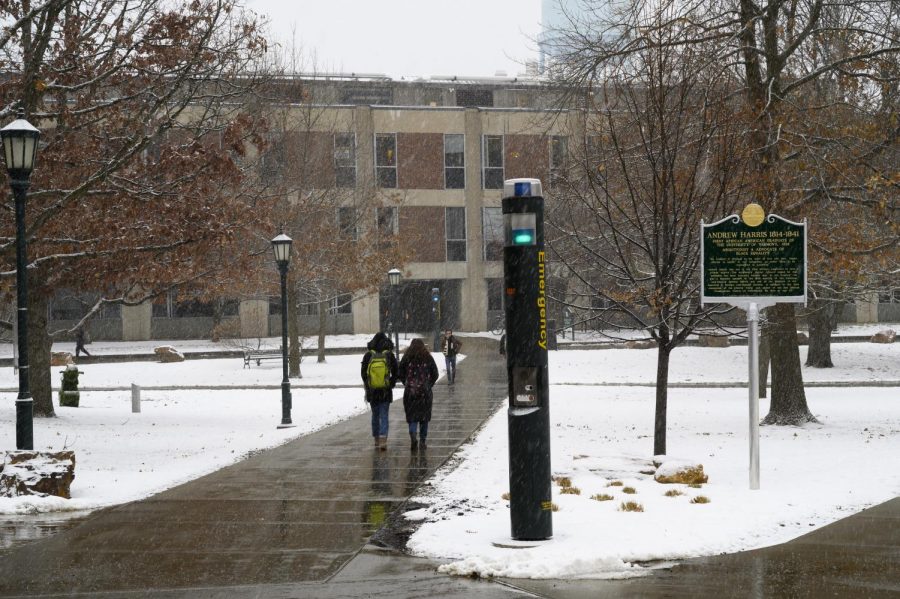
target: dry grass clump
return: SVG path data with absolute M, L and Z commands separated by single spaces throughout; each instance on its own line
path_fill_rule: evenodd
M 698 483 L 691 483 L 687 485 L 689 486 L 687 487 L 694 488 L 702 488 L 702 484 Z
M 571 487 L 572 485 L 571 479 L 568 477 L 559 476 L 555 477 L 552 477 L 552 480 L 557 483 L 560 487 L 565 488 Z
M 501 495 L 501 497 L 502 499 L 508 501 L 510 500 L 511 496 L 509 492 L 506 492 Z
M 558 512 L 559 510 L 560 509 L 558 505 L 554 503 L 551 503 L 551 512 Z
M 690 502 L 692 504 L 705 504 L 710 503 L 710 499 L 709 498 L 705 496 L 700 495 L 691 499 Z
M 607 487 L 619 487 L 623 486 L 623 482 L 621 481 L 615 480 L 617 481 L 612 481 L 607 484 Z
M 667 491 L 666 491 L 664 495 L 668 497 L 675 497 L 680 496 L 684 494 L 683 492 L 677 489 L 671 489 Z
M 581 493 L 580 489 L 576 487 L 572 486 L 562 487 L 560 491 L 561 494 L 567 494 L 580 495 Z
M 614 499 L 615 498 L 611 495 L 605 494 L 595 494 L 591 496 L 592 501 L 593 500 L 600 501 L 609 501 Z
M 637 492 L 635 488 L 628 486 L 630 487 L 624 487 L 622 490 L 623 493 L 628 494 L 636 494 Z
M 636 502 L 628 501 L 620 504 L 619 511 L 630 512 L 644 512 L 644 509 L 642 505 Z

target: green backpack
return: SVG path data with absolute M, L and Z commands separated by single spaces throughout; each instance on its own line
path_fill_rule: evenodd
M 373 389 L 385 389 L 389 387 L 389 378 L 388 351 L 377 352 L 370 349 L 371 357 L 367 367 L 368 388 Z

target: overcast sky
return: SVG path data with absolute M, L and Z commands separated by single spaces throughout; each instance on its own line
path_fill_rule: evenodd
M 273 41 L 288 44 L 294 38 L 308 61 L 314 60 L 317 71 L 381 73 L 396 77 L 443 75 L 492 76 L 499 70 L 512 76 L 524 71 L 525 60 L 537 60 L 536 38 L 540 28 L 540 0 L 244 0 L 249 8 L 269 17 Z

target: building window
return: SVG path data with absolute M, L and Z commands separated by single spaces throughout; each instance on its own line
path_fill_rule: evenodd
M 51 299 L 49 311 L 51 320 L 79 320 L 84 317 L 90 307 L 87 302 L 77 294 L 71 293 L 58 293 Z
M 171 292 L 170 292 L 154 298 L 152 306 L 152 317 L 162 318 L 166 318 L 171 316 L 172 311 L 173 297 Z
M 456 105 L 462 107 L 493 107 L 494 103 L 492 90 L 458 88 L 456 92 Z
M 503 259 L 504 232 L 503 228 L 502 211 L 500 207 L 485 207 L 483 210 L 483 257 L 485 261 L 499 261 Z
M 449 207 L 445 209 L 447 261 L 452 262 L 466 261 L 466 231 L 465 208 L 459 207 Z
M 341 188 L 352 188 L 356 186 L 356 168 L 355 133 L 338 133 L 334 135 L 334 165 L 336 180 L 336 187 Z
M 212 302 L 208 302 L 197 299 L 185 299 L 175 303 L 173 307 L 172 317 L 176 318 L 199 317 L 211 317 L 215 315 L 214 307 Z
M 504 178 L 503 135 L 484 135 L 483 140 L 482 156 L 483 176 L 483 189 L 502 189 Z
M 375 147 L 376 177 L 378 186 L 384 188 L 397 188 L 396 134 L 375 134 Z
M 393 104 L 393 90 L 389 87 L 374 87 L 370 85 L 344 88 L 340 99 L 342 104 L 359 105 L 389 105 Z
M 490 311 L 498 311 L 503 310 L 503 279 L 499 278 L 492 279 L 487 279 L 487 309 Z
M 551 136 L 550 141 L 550 164 L 549 177 L 550 187 L 554 187 L 562 181 L 566 165 L 567 153 L 567 137 L 563 136 Z
M 398 232 L 398 211 L 397 207 L 378 207 L 376 210 L 376 226 L 379 236 L 383 238 L 395 236 Z
M 352 294 L 341 294 L 330 301 L 328 312 L 330 314 L 352 314 Z
M 445 185 L 445 189 L 465 189 L 465 181 L 464 134 L 444 134 L 444 151 Z
M 338 207 L 338 225 L 340 234 L 344 239 L 358 240 L 357 220 L 355 208 L 351 206 Z
M 424 92 L 424 104 L 427 106 L 437 107 L 443 105 L 443 90 L 439 88 L 427 88 Z
M 270 316 L 277 315 L 281 314 L 281 296 L 270 296 L 268 299 L 268 312 Z

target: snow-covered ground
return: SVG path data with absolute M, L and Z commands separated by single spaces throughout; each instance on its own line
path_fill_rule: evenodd
M 565 494 L 554 484 L 554 538 L 533 549 L 503 549 L 493 544 L 509 544 L 509 512 L 502 495 L 508 490 L 506 411 L 501 409 L 471 444 L 464 447 L 456 468 L 440 472 L 417 499 L 430 506 L 409 515 L 423 522 L 408 544 L 415 553 L 447 562 L 447 572 L 555 578 L 628 576 L 647 571 L 634 563 L 734 551 L 780 542 L 900 494 L 900 473 L 891 458 L 900 454 L 900 394 L 897 387 L 807 388 L 808 404 L 821 423 L 798 427 L 761 427 L 761 490 L 749 491 L 747 393 L 743 388 L 670 389 L 667 444 L 670 456 L 702 462 L 710 480 L 701 488 L 657 484 L 646 474 L 652 457 L 653 387 L 607 386 L 611 383 L 652 383 L 656 353 L 651 350 L 606 349 L 550 352 L 552 472 L 569 477 L 581 495 Z M 144 497 L 235 462 L 250 451 L 272 447 L 365 410 L 359 379 L 359 356 L 329 356 L 325 364 L 303 361 L 303 380 L 292 380 L 297 428 L 280 430 L 280 392 L 257 387 L 280 384 L 281 368 L 276 361 L 244 369 L 242 359 L 194 360 L 179 364 L 133 363 L 81 365 L 83 386 L 108 390 L 83 392 L 80 408 L 58 408 L 58 419 L 35 420 L 35 447 L 41 449 L 74 448 L 78 463 L 72 499 L 0 499 L 0 514 L 92 509 Z M 900 345 L 834 344 L 835 369 L 803 369 L 806 381 L 883 381 L 900 379 Z M 673 353 L 671 381 L 745 382 L 747 347 L 718 348 L 680 348 Z M 142 413 L 132 415 L 130 391 L 111 391 L 134 383 L 146 387 L 170 385 L 189 387 L 240 385 L 247 389 L 143 391 Z M 0 393 L 0 448 L 14 448 L 15 391 Z M 0 369 L 0 388 L 15 389 L 17 381 L 11 367 Z M 619 512 L 622 501 L 640 502 L 644 512 Z M 129 351 L 146 353 L 155 345 L 144 343 Z M 596 493 L 614 496 L 609 502 L 590 499 Z M 697 505 L 690 501 L 701 494 L 711 502 Z M 668 498 L 663 492 L 676 488 L 684 494 Z M 187 342 L 174 344 L 187 352 L 192 345 Z M 363 345 L 364 336 L 349 345 Z
M 900 473 L 892 456 L 900 455 L 900 392 L 897 388 L 808 388 L 807 402 L 820 423 L 797 427 L 761 427 L 761 489 L 749 490 L 748 398 L 746 388 L 670 389 L 668 404 L 667 456 L 702 463 L 710 481 L 700 488 L 656 483 L 646 471 L 652 471 L 654 389 L 599 386 L 609 381 L 651 381 L 652 350 L 555 351 L 550 354 L 551 383 L 550 396 L 552 470 L 555 477 L 567 477 L 580 494 L 562 494 L 560 485 L 553 484 L 553 538 L 532 548 L 503 548 L 511 544 L 509 506 L 503 495 L 509 490 L 507 412 L 501 409 L 462 453 L 459 466 L 441 471 L 414 499 L 430 506 L 406 514 L 422 524 L 407 544 L 415 554 L 450 561 L 440 569 L 453 574 L 539 578 L 616 577 L 640 575 L 671 560 L 743 550 L 782 542 L 900 494 Z M 900 345 L 848 344 L 834 347 L 837 369 L 804 369 L 805 380 L 900 380 Z M 682 348 L 672 355 L 673 380 L 740 380 L 739 361 L 746 378 L 746 348 Z M 621 511 L 626 500 L 641 504 L 643 512 Z M 768 402 L 761 399 L 760 414 L 767 414 Z M 674 488 L 682 494 L 670 497 L 664 494 Z M 598 495 L 611 495 L 610 501 L 593 499 Z M 709 503 L 691 503 L 702 495 Z

